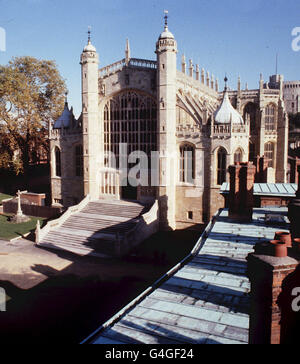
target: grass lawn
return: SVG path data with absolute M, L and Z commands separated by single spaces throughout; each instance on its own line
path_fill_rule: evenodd
M 0 205 L 1 205 L 3 200 L 8 199 L 14 197 L 6 194 L 0 193 Z
M 44 226 L 46 222 L 45 223 L 46 219 L 35 217 L 31 217 L 31 220 L 25 223 L 16 224 L 8 221 L 8 220 L 10 216 L 11 215 L 8 214 L 4 215 L 0 215 L 0 239 L 7 240 L 22 236 L 27 233 L 35 229 L 37 221 L 38 220 L 40 220 L 41 224 L 41 226 Z

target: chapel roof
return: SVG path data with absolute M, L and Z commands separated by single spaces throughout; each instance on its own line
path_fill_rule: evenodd
M 68 104 L 68 103 L 66 100 L 63 112 L 59 118 L 55 121 L 53 128 L 56 129 L 63 128 L 67 128 L 71 126 L 74 119 L 73 108 L 69 109 Z
M 89 40 L 87 45 L 85 47 L 83 51 L 84 52 L 96 52 L 96 48 L 92 45 L 91 41 Z
M 230 124 L 228 123 L 237 124 L 244 124 L 244 121 L 242 117 L 238 111 L 233 107 L 230 101 L 228 94 L 227 85 L 225 87 L 224 94 L 222 102 L 220 106 L 215 113 L 214 118 L 216 124 Z M 227 83 L 227 78 L 225 78 L 225 83 Z

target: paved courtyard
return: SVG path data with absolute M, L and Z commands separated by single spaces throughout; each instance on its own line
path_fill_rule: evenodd
M 12 244 L 4 241 L 0 241 L 0 287 L 5 289 L 7 296 L 7 312 L 0 312 L 0 339 L 2 343 L 36 343 L 53 342 L 78 343 L 132 300 L 181 259 L 189 253 L 201 233 L 197 232 L 184 232 L 178 235 L 159 235 L 147 241 L 131 256 L 126 259 L 102 259 L 90 257 L 82 257 L 62 251 L 52 251 L 36 247 L 31 241 L 19 240 Z

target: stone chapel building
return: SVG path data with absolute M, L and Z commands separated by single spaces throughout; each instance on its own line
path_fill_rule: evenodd
M 225 86 L 224 92 L 219 92 L 218 81 L 190 60 L 187 67 L 184 55 L 181 60 L 181 70 L 177 70 L 177 43 L 173 34 L 169 31 L 166 17 L 164 30 L 160 35 L 156 44 L 156 61 L 131 58 L 128 40 L 124 59 L 99 69 L 99 56 L 89 37 L 88 43 L 81 54 L 82 86 L 82 113 L 77 121 L 67 103 L 61 116 L 50 128 L 52 203 L 67 207 L 79 203 L 88 193 L 92 199 L 130 199 L 148 203 L 159 201 L 161 229 L 175 229 L 209 221 L 217 209 L 224 206 L 223 198 L 219 193 L 221 185 L 228 180 L 228 167 L 235 162 L 256 161 L 264 156 L 266 182 L 286 182 L 288 153 L 288 119 L 283 100 L 283 77 L 279 76 L 276 88 L 269 88 L 261 76 L 258 89 L 242 89 L 240 79 L 236 91 L 231 91 Z M 140 172 L 136 173 L 136 178 L 127 174 L 123 167 L 127 164 L 129 169 L 138 163 L 138 158 L 130 157 L 129 164 L 127 157 L 136 151 L 142 151 L 149 157 L 148 162 L 148 183 L 141 183 Z M 159 151 L 159 158 L 150 158 L 152 151 Z M 152 171 L 158 171 L 155 184 L 151 178 Z M 110 153 L 114 153 L 116 163 L 111 163 Z

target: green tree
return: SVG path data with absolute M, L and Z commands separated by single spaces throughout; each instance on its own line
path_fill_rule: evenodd
M 0 168 L 8 164 L 9 159 L 17 174 L 21 172 L 27 174 L 30 162 L 38 154 L 37 149 L 44 148 L 45 152 L 49 152 L 49 147 L 47 138 L 49 126 L 49 123 L 57 119 L 63 109 L 66 89 L 66 85 L 60 74 L 54 61 L 40 60 L 30 57 L 16 57 L 11 60 L 7 66 L 0 66 Z

